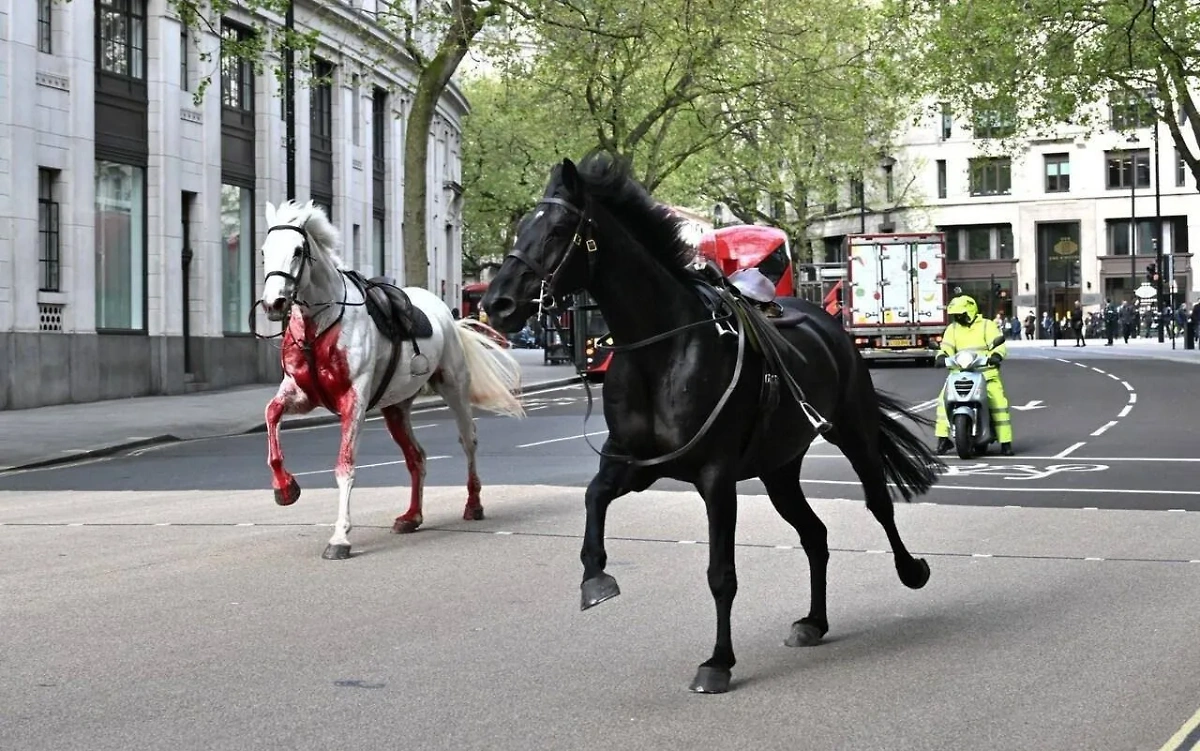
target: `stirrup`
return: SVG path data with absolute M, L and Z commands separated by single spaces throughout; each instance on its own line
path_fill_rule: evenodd
M 832 429 L 832 424 L 824 418 L 809 404 L 805 401 L 801 401 L 799 405 L 812 426 L 819 434 L 824 435 Z

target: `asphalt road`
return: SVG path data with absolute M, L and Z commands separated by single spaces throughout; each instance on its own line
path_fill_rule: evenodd
M 845 462 L 828 445 L 815 445 L 804 468 L 804 487 L 830 531 L 830 635 L 818 649 L 783 648 L 789 624 L 807 610 L 807 564 L 793 533 L 771 510 L 757 482 L 745 482 L 739 522 L 739 592 L 734 612 L 735 691 L 717 698 L 691 695 L 685 684 L 712 647 L 713 615 L 707 585 L 704 511 L 693 490 L 668 482 L 615 503 L 609 520 L 610 570 L 622 583 L 623 596 L 585 613 L 577 612 L 582 491 L 598 463 L 581 438 L 584 393 L 576 386 L 530 397 L 525 421 L 479 416 L 480 466 L 487 520 L 461 521 L 466 469 L 447 413 L 425 412 L 414 419 L 430 461 L 424 531 L 401 538 L 387 531 L 409 496 L 407 472 L 381 422 L 371 422 L 360 454 L 350 561 L 320 560 L 337 509 L 332 471 L 338 436 L 333 428 L 292 429 L 282 435 L 286 461 L 306 491 L 293 508 L 273 505 L 262 434 L 169 445 L 109 459 L 0 477 L 0 748 L 324 749 L 333 746 L 400 749 L 678 749 L 714 746 L 762 749 L 1159 749 L 1200 707 L 1200 660 L 1195 651 L 1200 595 L 1200 488 L 1195 482 L 1193 367 L 1085 356 L 1062 349 L 1017 355 L 1004 369 L 1016 427 L 1017 457 L 958 462 L 922 502 L 897 507 L 898 524 L 911 549 L 931 562 L 932 582 L 916 593 L 898 584 L 882 531 L 859 502 L 861 490 Z M 877 384 L 917 404 L 935 397 L 944 371 L 883 366 L 874 370 Z M 599 447 L 605 426 L 599 413 L 588 428 Z

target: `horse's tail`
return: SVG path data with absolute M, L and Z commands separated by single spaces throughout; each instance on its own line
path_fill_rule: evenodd
M 495 413 L 517 417 L 525 416 L 524 408 L 516 393 L 520 389 L 521 376 L 520 365 L 508 350 L 500 346 L 489 334 L 502 338 L 493 328 L 469 318 L 456 321 L 455 330 L 463 350 L 470 379 L 469 401 L 474 405 Z M 488 334 L 475 329 L 483 328 Z
M 887 479 L 896 485 L 905 502 L 911 502 L 913 496 L 925 493 L 939 480 L 940 472 L 945 466 L 925 443 L 899 420 L 902 416 L 922 425 L 929 426 L 933 424 L 932 420 L 913 411 L 892 395 L 877 390 L 877 397 L 880 410 L 879 448 Z

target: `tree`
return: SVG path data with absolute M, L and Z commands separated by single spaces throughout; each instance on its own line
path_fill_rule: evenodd
M 415 19 L 408 11 L 410 4 L 380 1 L 375 17 L 382 38 L 371 38 L 360 52 L 369 56 L 377 68 L 391 65 L 398 47 L 406 54 L 402 64 L 409 69 L 416 82 L 405 130 L 403 174 L 405 284 L 428 287 L 427 232 L 427 170 L 429 133 L 438 102 L 475 39 L 491 19 L 497 18 L 510 3 L 500 0 L 448 0 L 438 4 L 417 2 Z M 298 52 L 310 60 L 320 35 L 315 28 L 294 32 L 259 19 L 254 34 L 243 40 L 222 40 L 227 53 L 253 61 L 260 72 L 269 53 Z M 220 33 L 221 18 L 236 6 L 261 17 L 282 17 L 294 0 L 168 0 L 169 5 L 188 30 Z M 361 24 L 364 18 L 334 4 L 305 0 L 302 10 L 334 27 Z M 204 77 L 199 98 L 212 79 L 210 75 Z M 283 68 L 276 68 L 277 75 L 283 76 Z
M 1188 141 L 1185 126 L 1194 141 L 1200 140 L 1200 108 L 1189 85 L 1200 71 L 1200 6 L 1192 0 L 975 0 L 950 4 L 936 0 L 890 0 L 897 14 L 907 18 L 907 31 L 922 54 L 914 73 L 928 95 L 948 103 L 956 109 L 1001 119 L 1012 133 L 1006 142 L 1016 144 L 1024 134 L 1061 131 L 1065 125 L 1091 131 L 1099 127 L 1123 130 L 1137 123 L 1139 110 L 1145 110 L 1167 126 L 1175 146 L 1200 185 L 1200 153 Z M 1112 105 L 1112 121 L 1102 105 L 1108 98 Z

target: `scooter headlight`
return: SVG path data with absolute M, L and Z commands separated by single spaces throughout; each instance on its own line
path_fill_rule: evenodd
M 962 351 L 955 354 L 954 361 L 955 365 L 961 369 L 965 369 L 970 367 L 974 361 L 975 357 L 973 353 L 966 351 Z

